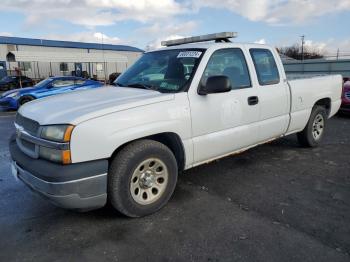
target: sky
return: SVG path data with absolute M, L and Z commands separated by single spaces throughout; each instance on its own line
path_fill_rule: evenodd
M 0 36 L 10 36 L 90 42 L 132 45 L 146 50 L 159 48 L 162 40 L 174 39 L 181 37 L 228 31 L 238 32 L 237 42 L 254 42 L 270 44 L 277 47 L 290 45 L 301 42 L 300 36 L 305 34 L 305 44 L 308 48 L 317 50 L 326 54 L 335 54 L 339 48 L 340 53 L 350 55 L 350 0 L 30 0 L 1 0 L 0 11 Z

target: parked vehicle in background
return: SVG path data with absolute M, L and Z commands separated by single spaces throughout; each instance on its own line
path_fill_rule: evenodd
M 0 91 L 6 91 L 23 87 L 30 87 L 34 85 L 34 81 L 30 78 L 25 76 L 4 76 L 0 81 Z
M 340 111 L 346 113 L 350 113 L 350 80 L 348 80 L 344 83 L 343 87 L 342 98 L 342 103 L 340 109 Z
M 17 89 L 13 90 L 3 93 L 0 97 L 0 109 L 5 110 L 16 110 L 22 105 L 33 100 L 49 96 L 80 90 L 85 89 L 89 89 L 98 88 L 104 85 L 100 82 L 86 79 L 78 77 L 73 77 L 69 76 L 65 77 L 59 76 L 61 77 L 51 77 L 44 80 L 40 82 L 33 87 Z
M 110 74 L 109 77 L 108 84 L 112 85 L 117 78 L 122 74 L 120 73 L 115 72 L 115 73 Z
M 167 41 L 167 47 L 146 53 L 115 81 L 116 88 L 106 88 L 62 95 L 30 103 L 20 108 L 15 120 L 16 134 L 9 146 L 13 161 L 12 170 L 25 184 L 61 207 L 76 209 L 94 209 L 104 206 L 108 200 L 115 209 L 130 217 L 140 217 L 156 212 L 168 202 L 176 186 L 178 172 L 239 152 L 284 136 L 296 133 L 300 144 L 306 147 L 315 147 L 319 145 L 324 135 L 328 119 L 338 112 L 341 102 L 342 77 L 338 75 L 299 79 L 288 81 L 280 58 L 276 50 L 268 45 L 230 43 L 229 39 L 234 33 L 220 33 L 211 35 Z M 194 43 L 194 42 L 214 40 L 214 43 Z

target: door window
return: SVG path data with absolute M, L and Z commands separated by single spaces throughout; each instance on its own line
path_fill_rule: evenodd
M 230 80 L 231 85 L 232 89 L 239 89 L 244 88 L 251 87 L 251 82 L 248 69 L 244 55 L 241 49 L 235 48 L 230 49 L 221 49 L 214 52 L 211 57 L 204 72 L 202 79 L 202 83 L 205 84 L 207 80 L 210 76 L 215 76 L 222 75 L 227 76 Z
M 52 85 L 55 88 L 60 88 L 69 86 L 73 86 L 74 84 L 74 80 L 55 80 Z
M 77 79 L 79 80 L 75 80 L 75 85 L 81 85 L 85 84 L 86 81 L 85 80 Z
M 253 60 L 258 78 L 259 84 L 262 85 L 270 85 L 277 84 L 280 82 L 280 78 L 277 66 L 274 58 L 273 55 L 270 50 L 264 49 L 250 49 L 250 53 L 253 59 Z

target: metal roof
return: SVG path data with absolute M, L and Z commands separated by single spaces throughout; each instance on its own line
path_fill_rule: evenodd
M 101 44 L 97 43 L 86 43 L 80 42 L 64 41 L 54 40 L 36 39 L 26 38 L 14 37 L 0 36 L 0 44 L 24 45 L 35 46 L 55 47 L 66 48 L 78 48 L 85 49 L 108 50 L 118 51 L 141 52 L 145 52 L 138 48 L 130 46 L 124 45 Z
M 77 52 L 79 53 L 67 52 L 54 52 L 32 51 L 12 51 L 8 53 L 14 55 L 14 61 L 19 62 L 28 62 L 32 61 L 41 62 L 96 62 L 128 62 L 128 58 L 120 53 L 111 53 L 105 56 L 100 53 L 83 53 Z M 13 62 L 9 59 L 8 60 L 9 62 Z

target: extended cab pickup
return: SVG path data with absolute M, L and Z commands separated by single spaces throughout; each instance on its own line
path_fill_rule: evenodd
M 33 190 L 60 206 L 67 208 L 84 210 L 102 207 L 109 201 L 112 206 L 127 216 L 138 217 L 153 213 L 165 205 L 173 193 L 179 172 L 296 132 L 301 145 L 311 147 L 318 146 L 324 134 L 327 120 L 337 112 L 341 104 L 342 78 L 337 75 L 287 81 L 282 63 L 276 50 L 266 45 L 230 43 L 228 32 L 200 37 L 169 41 L 163 49 L 146 53 L 131 67 L 115 81 L 115 86 L 65 94 L 30 102 L 19 109 L 15 121 L 16 133 L 9 145 L 13 161 L 12 172 Z M 204 40 L 216 40 L 212 42 L 199 43 Z

